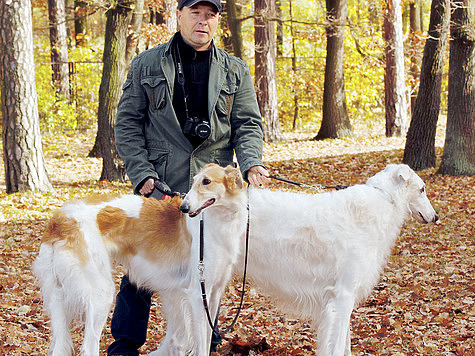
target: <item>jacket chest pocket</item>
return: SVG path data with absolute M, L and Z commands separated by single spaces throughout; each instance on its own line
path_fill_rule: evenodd
M 234 96 L 238 88 L 235 83 L 231 83 L 227 82 L 222 88 L 219 95 L 217 104 L 217 108 L 220 115 L 224 115 L 229 118 L 232 110 L 234 100 Z
M 145 77 L 141 79 L 141 84 L 146 92 L 150 105 L 151 109 L 156 110 L 163 109 L 166 105 L 166 90 L 167 86 L 165 76 L 148 76 L 150 77 Z

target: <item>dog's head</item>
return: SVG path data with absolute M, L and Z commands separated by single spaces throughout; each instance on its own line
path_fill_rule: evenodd
M 244 191 L 244 183 L 239 170 L 231 166 L 224 168 L 216 164 L 208 164 L 194 177 L 193 184 L 182 203 L 180 208 L 183 213 L 188 213 L 190 217 L 196 216 L 205 209 L 211 206 L 223 205 L 226 199 L 236 195 Z
M 390 164 L 385 169 L 369 179 L 368 178 L 367 184 L 382 190 L 391 196 L 393 202 L 400 202 L 407 205 L 410 212 L 415 219 L 422 223 L 437 222 L 438 216 L 431 204 L 426 194 L 425 185 L 422 179 L 408 166 L 404 164 Z

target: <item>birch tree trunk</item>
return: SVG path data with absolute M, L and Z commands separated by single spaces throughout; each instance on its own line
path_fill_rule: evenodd
M 407 103 L 405 81 L 403 39 L 402 24 L 402 16 L 400 0 L 385 0 L 386 5 L 383 28 L 383 33 L 386 44 L 385 51 L 386 60 L 385 83 L 385 96 L 386 136 L 402 136 L 406 134 L 407 126 Z
M 35 79 L 35 66 L 34 62 L 31 7 L 30 0 L 2 0 L 0 4 L 0 72 L 2 123 L 3 155 L 5 170 L 6 189 L 7 193 L 30 190 L 49 191 L 52 187 L 46 172 L 40 132 Z
M 261 113 L 264 123 L 264 140 L 269 142 L 281 141 L 282 137 L 279 126 L 275 61 L 276 59 L 275 36 L 275 24 L 272 20 L 275 16 L 275 5 L 274 0 L 255 0 L 255 31 L 254 35 L 255 41 L 255 78 L 257 90 L 257 97 Z

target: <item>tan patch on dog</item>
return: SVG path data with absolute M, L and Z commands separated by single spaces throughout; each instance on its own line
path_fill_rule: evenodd
M 179 210 L 182 198 L 176 198 L 159 201 L 152 198 L 144 198 L 142 207 L 138 218 L 127 216 L 122 209 L 108 206 L 102 209 L 97 216 L 97 224 L 100 231 L 106 240 L 115 244 L 122 255 L 134 255 L 141 251 L 147 259 L 167 263 L 174 261 L 183 261 L 189 257 L 191 242 L 191 236 L 186 228 L 186 216 Z
M 49 221 L 46 229 L 42 237 L 41 242 L 53 245 L 58 242 L 64 241 L 64 248 L 69 250 L 78 257 L 82 264 L 86 263 L 88 259 L 87 252 L 87 245 L 84 239 L 83 233 L 80 229 L 80 225 L 76 219 L 67 217 L 61 210 L 57 210 L 53 214 Z

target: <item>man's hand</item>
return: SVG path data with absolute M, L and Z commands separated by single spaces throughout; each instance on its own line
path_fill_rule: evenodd
M 263 167 L 259 165 L 257 165 L 252 167 L 248 170 L 247 177 L 249 183 L 255 186 L 260 186 L 264 184 L 266 184 L 270 182 L 269 175 L 268 171 Z
M 142 186 L 140 190 L 139 191 L 140 194 L 144 196 L 152 193 L 154 189 L 154 180 L 153 178 L 149 178 Z

